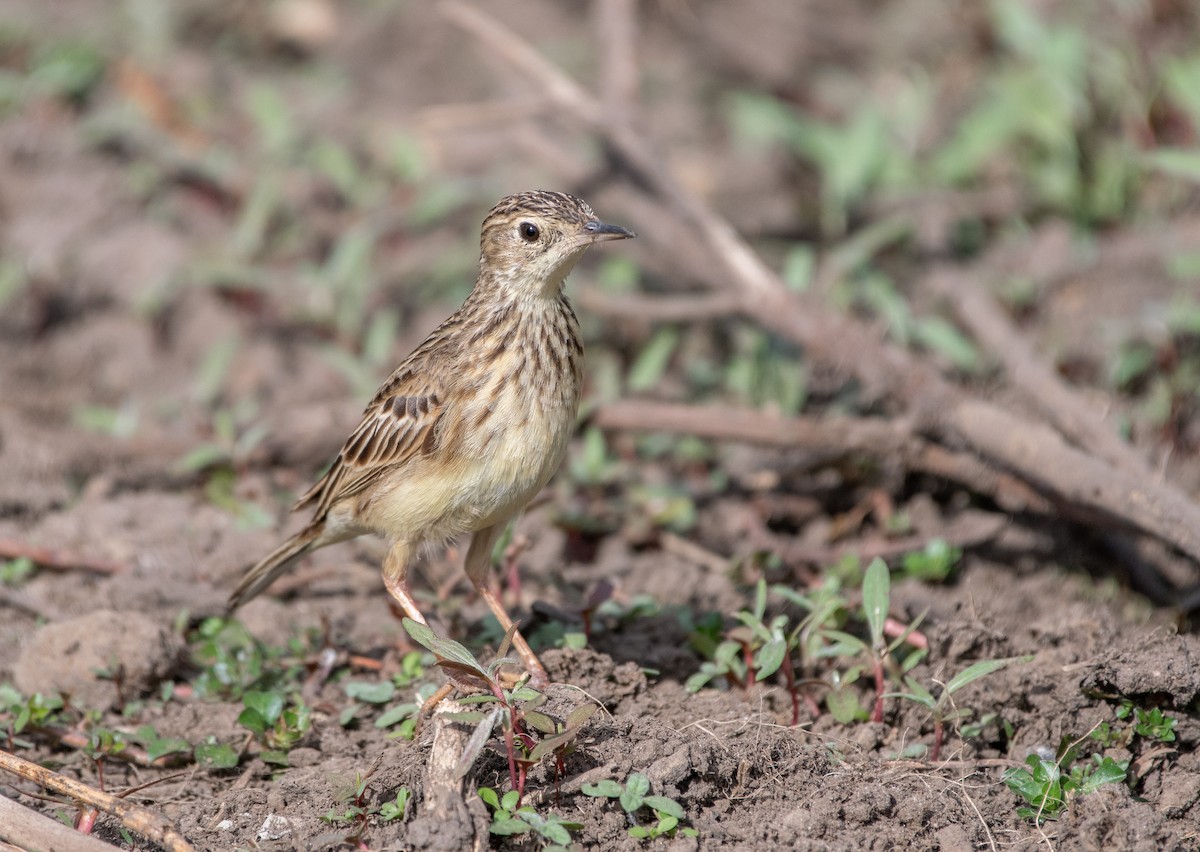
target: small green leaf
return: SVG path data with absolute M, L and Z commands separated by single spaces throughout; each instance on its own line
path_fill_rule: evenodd
M 262 761 L 269 764 L 284 767 L 288 766 L 288 757 L 285 751 L 274 749 L 269 749 L 261 752 L 259 756 Z
M 582 785 L 581 792 L 587 796 L 615 798 L 619 797 L 623 791 L 623 787 L 617 782 L 611 779 L 603 779 L 597 782 Z
M 198 765 L 205 768 L 220 769 L 232 768 L 237 766 L 239 762 L 238 752 L 231 745 L 216 743 L 206 743 L 195 746 L 194 756 Z
M 374 723 L 375 727 L 380 729 L 391 727 L 415 715 L 420 710 L 420 706 L 414 703 L 406 703 L 393 706 L 384 711 Z
M 262 716 L 257 710 L 250 708 L 245 708 L 239 715 L 237 719 L 238 724 L 239 724 L 256 734 L 262 735 L 270 727 Z
M 944 357 L 956 368 L 965 373 L 973 373 L 979 371 L 982 365 L 981 356 L 973 343 L 955 327 L 941 317 L 926 317 L 915 322 L 912 329 L 913 339 L 926 348 Z
M 382 681 L 373 683 L 360 681 L 349 681 L 342 686 L 348 697 L 372 704 L 382 704 L 392 700 L 395 694 L 395 687 L 391 681 Z
M 588 703 L 576 707 L 568 716 L 566 722 L 566 730 L 574 730 L 583 726 L 599 708 L 596 704 Z
M 650 795 L 645 797 L 644 804 L 650 807 L 658 813 L 673 817 L 677 820 L 682 819 L 686 816 L 683 808 L 679 803 L 672 799 L 667 797 L 655 795 Z
M 620 804 L 627 813 L 634 813 L 644 805 L 644 796 L 650 791 L 650 783 L 648 778 L 640 773 L 635 772 L 630 774 L 626 782 L 625 787 L 619 797 Z
M 544 713 L 541 713 L 536 710 L 528 710 L 524 715 L 524 719 L 531 726 L 542 733 L 557 733 L 558 727 L 551 718 Z
M 890 594 L 890 578 L 889 569 L 882 559 L 877 557 L 869 564 L 864 577 L 862 590 L 864 611 L 873 645 L 881 646 L 884 632 L 884 624 L 888 615 Z
M 970 666 L 959 673 L 946 684 L 946 692 L 951 694 L 977 680 L 1016 662 L 1025 663 L 1034 659 L 1033 655 L 1005 658 L 981 661 Z
M 285 702 L 284 696 L 279 692 L 248 691 L 243 696 L 243 703 L 248 710 L 255 711 L 268 726 L 273 725 L 278 719 L 283 710 Z
M 679 330 L 672 326 L 666 326 L 659 329 L 651 340 L 642 350 L 630 369 L 627 383 L 630 391 L 639 392 L 648 390 L 660 382 L 679 340 Z
M 758 672 L 756 680 L 761 681 L 771 676 L 780 668 L 787 654 L 787 641 L 781 637 L 767 642 L 758 652 L 755 657 L 755 661 Z
M 483 787 L 478 790 L 479 797 L 493 810 L 499 809 L 500 805 L 499 798 L 495 790 L 487 787 Z
M 520 819 L 509 817 L 497 817 L 491 824 L 489 831 L 493 834 L 503 836 L 509 836 L 527 833 L 533 828 L 526 822 Z
M 1101 758 L 1096 756 L 1098 762 L 1094 769 L 1086 779 L 1081 789 L 1082 794 L 1086 794 L 1094 791 L 1103 784 L 1124 782 L 1127 772 L 1126 767 L 1122 765 L 1110 757 Z
M 403 625 L 412 639 L 428 649 L 444 661 L 456 663 L 468 671 L 475 673 L 480 677 L 486 679 L 486 672 L 466 647 L 453 640 L 438 637 L 428 626 L 414 621 L 408 618 L 403 618 Z
M 826 695 L 825 702 L 826 706 L 835 720 L 843 724 L 849 724 L 865 717 L 865 713 L 859 705 L 856 695 L 848 688 L 833 690 Z

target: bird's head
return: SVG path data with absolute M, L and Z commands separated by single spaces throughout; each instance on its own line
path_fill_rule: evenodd
M 600 221 L 584 201 L 566 193 L 551 191 L 530 191 L 503 198 L 488 214 L 483 223 L 481 242 L 481 279 L 490 278 L 493 283 L 520 296 L 557 296 L 567 275 L 589 246 L 594 243 L 635 237 L 635 233 L 625 228 Z

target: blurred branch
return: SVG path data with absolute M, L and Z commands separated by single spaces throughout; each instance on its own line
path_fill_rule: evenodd
M 727 318 L 740 313 L 740 300 L 731 294 L 724 293 L 669 296 L 651 296 L 629 293 L 617 295 L 608 294 L 594 288 L 579 290 L 577 298 L 580 305 L 593 314 L 613 318 L 651 322 L 688 322 Z
M 63 571 L 80 570 L 91 573 L 104 574 L 115 574 L 123 572 L 127 567 L 123 564 L 112 561 L 59 550 L 50 549 L 10 539 L 0 539 L 0 559 L 9 559 L 26 558 L 41 568 Z
M 902 463 L 908 469 L 956 482 L 996 501 L 1008 511 L 1052 512 L 1053 505 L 1024 482 L 1004 472 L 996 470 L 970 454 L 949 450 L 911 433 L 911 422 L 901 419 L 834 417 L 789 417 L 752 410 L 632 400 L 623 400 L 599 406 L 590 417 L 593 424 L 603 429 L 684 434 L 712 440 L 731 441 L 784 449 L 805 449 L 825 454 L 830 458 L 859 454 Z
M 600 75 L 604 97 L 605 111 L 611 120 L 624 124 L 632 123 L 639 82 L 635 48 L 637 24 L 636 12 L 638 0 L 595 0 L 592 7 L 596 20 L 598 41 L 602 50 L 602 63 Z
M 507 64 L 536 86 L 568 117 L 603 141 L 611 157 L 643 193 L 658 197 L 671 216 L 681 218 L 721 263 L 705 277 L 713 288 L 738 298 L 742 310 L 765 328 L 804 347 L 809 357 L 853 372 L 865 393 L 897 399 L 908 407 L 914 434 L 926 434 L 954 445 L 971 447 L 985 463 L 1012 473 L 1051 496 L 1093 517 L 1098 526 L 1125 525 L 1162 539 L 1200 563 L 1200 507 L 1173 485 L 1158 482 L 1140 458 L 1136 470 L 1128 470 L 1067 443 L 1057 430 L 995 404 L 979 400 L 944 377 L 932 363 L 885 341 L 880 331 L 859 320 L 834 313 L 821 304 L 793 293 L 730 224 L 674 178 L 644 140 L 626 125 L 611 121 L 598 101 L 541 56 L 527 42 L 483 12 L 458 0 L 445 0 L 438 8 L 448 19 L 478 39 L 492 57 Z

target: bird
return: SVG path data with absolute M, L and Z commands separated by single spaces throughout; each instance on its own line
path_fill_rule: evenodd
M 578 320 L 565 294 L 565 278 L 592 244 L 636 237 L 632 230 L 600 221 L 586 202 L 565 192 L 539 190 L 506 196 L 489 211 L 482 224 L 479 268 L 475 284 L 462 306 L 431 333 L 383 382 L 326 472 L 297 501 L 291 511 L 312 508 L 309 524 L 247 570 L 228 599 L 230 612 L 259 594 L 310 551 L 369 533 L 380 535 L 390 543 L 381 567 L 385 587 L 407 618 L 427 623 L 408 587 L 408 569 L 423 544 L 442 544 L 470 532 L 464 567 L 468 578 L 506 632 L 513 623 L 488 582 L 493 547 L 509 523 L 548 482 L 562 463 L 575 426 L 582 391 L 584 359 Z M 550 682 L 542 665 L 520 632 L 513 631 L 513 646 L 535 686 Z

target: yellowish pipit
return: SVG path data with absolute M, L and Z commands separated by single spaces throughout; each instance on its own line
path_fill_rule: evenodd
M 486 580 L 494 544 L 511 519 L 543 488 L 560 465 L 574 427 L 582 386 L 583 352 L 577 320 L 563 292 L 564 279 L 591 243 L 634 237 L 630 230 L 601 222 L 584 201 L 560 192 L 532 191 L 504 198 L 486 216 L 482 229 L 480 269 L 474 289 L 460 309 L 438 327 L 383 383 L 328 471 L 299 500 L 293 510 L 313 506 L 313 519 L 305 528 L 247 571 L 230 598 L 231 609 L 256 596 L 308 551 L 371 532 L 387 537 L 391 546 L 381 569 L 387 590 L 411 619 L 425 623 L 405 581 L 410 561 L 423 542 L 443 542 L 466 532 L 474 533 L 464 562 L 468 577 L 506 631 L 513 624 Z M 545 670 L 518 632 L 513 644 L 536 681 L 546 682 Z

